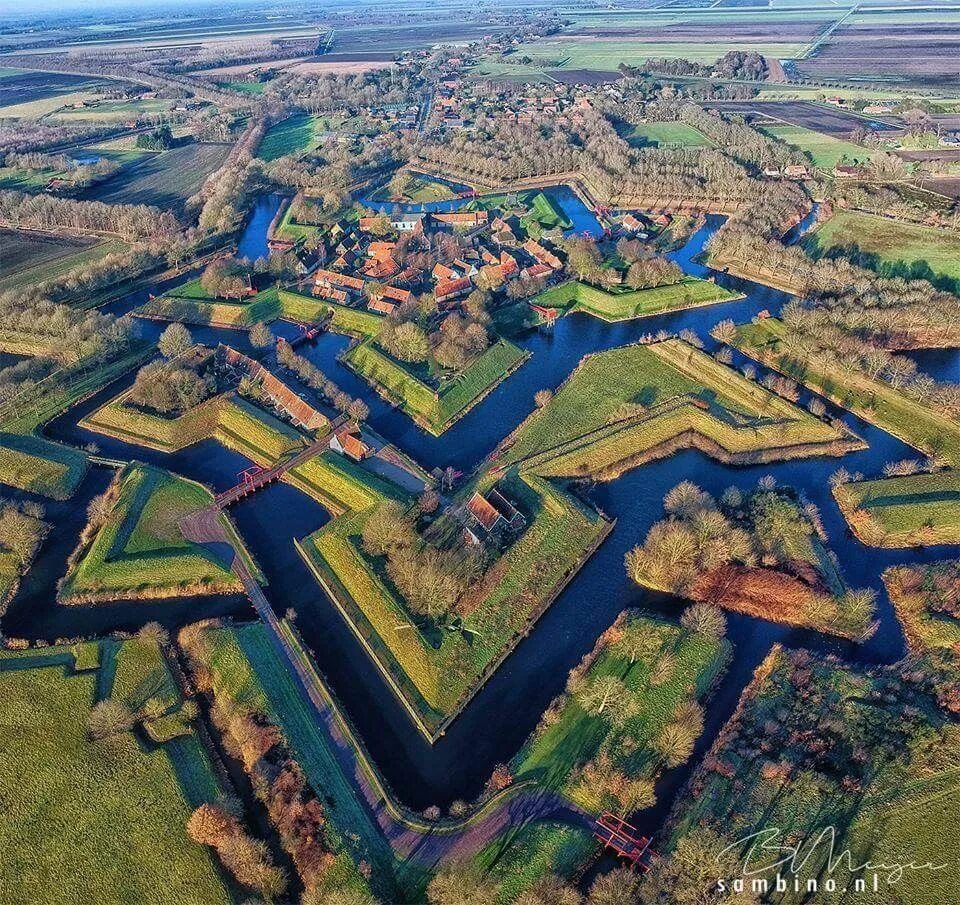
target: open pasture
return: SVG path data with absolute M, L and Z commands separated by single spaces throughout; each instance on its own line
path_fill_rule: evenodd
M 138 672 L 137 640 L 122 643 L 102 642 L 99 657 L 87 657 L 76 663 L 69 647 L 52 647 L 40 651 L 0 652 L 0 739 L 5 755 L 0 760 L 0 795 L 4 803 L 4 818 L 0 823 L 0 883 L 6 903 L 77 903 L 89 900 L 89 890 L 96 889 L 96 901 L 111 905 L 134 901 L 166 905 L 227 905 L 232 899 L 209 853 L 187 837 L 186 820 L 194 806 L 216 797 L 220 790 L 205 752 L 193 734 L 148 747 L 129 731 L 98 742 L 87 736 L 87 718 L 96 700 L 113 695 L 115 682 Z
M 811 250 L 818 254 L 837 252 L 849 255 L 858 263 L 891 277 L 899 276 L 928 279 L 942 288 L 956 290 L 960 285 L 960 233 L 891 220 L 881 217 L 853 211 L 838 211 L 809 236 L 808 241 Z
M 633 147 L 681 148 L 693 148 L 710 146 L 712 144 L 708 138 L 692 126 L 681 122 L 649 122 L 626 127 L 620 135 Z
M 807 154 L 814 165 L 826 169 L 831 169 L 839 163 L 865 162 L 871 159 L 873 152 L 860 145 L 800 126 L 777 122 L 761 125 L 762 131 Z
M 283 156 L 310 149 L 315 145 L 317 133 L 322 129 L 324 118 L 307 114 L 295 114 L 272 126 L 266 133 L 258 151 L 258 156 L 262 159 L 271 161 Z

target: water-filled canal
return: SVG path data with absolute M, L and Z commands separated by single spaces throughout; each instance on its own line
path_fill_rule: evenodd
M 879 594 L 880 630 L 866 645 L 858 646 L 733 615 L 728 634 L 735 647 L 734 663 L 709 706 L 703 749 L 732 710 L 755 665 L 775 642 L 833 650 L 857 661 L 890 661 L 902 655 L 902 636 L 883 591 L 880 574 L 888 564 L 941 558 L 946 550 L 888 551 L 866 548 L 850 535 L 829 493 L 828 477 L 841 460 L 824 458 L 738 468 L 722 466 L 692 450 L 643 467 L 592 490 L 592 499 L 617 522 L 615 530 L 442 739 L 432 746 L 423 740 L 297 555 L 292 542 L 322 525 L 330 517 L 317 503 L 285 484 L 269 486 L 231 510 L 241 533 L 269 579 L 268 596 L 279 614 L 293 606 L 303 635 L 387 779 L 401 799 L 416 809 L 476 796 L 496 763 L 510 760 L 553 697 L 563 691 L 567 675 L 624 606 L 640 606 L 675 614 L 679 604 L 666 596 L 646 592 L 627 581 L 622 557 L 662 515 L 662 496 L 679 481 L 689 479 L 717 495 L 728 486 L 753 487 L 764 474 L 801 489 L 818 506 L 849 585 L 874 588 Z M 746 299 L 613 326 L 581 314 L 564 318 L 549 332 L 530 332 L 518 342 L 534 354 L 528 362 L 442 437 L 428 436 L 336 361 L 348 340 L 328 333 L 302 351 L 347 392 L 368 402 L 372 427 L 428 467 L 452 465 L 468 473 L 532 410 L 535 391 L 558 386 L 587 353 L 628 343 L 647 333 L 693 329 L 710 345 L 709 329 L 721 319 L 746 320 L 763 309 L 776 313 L 788 297 L 776 291 L 718 274 L 719 281 L 745 292 Z M 74 502 L 49 506 L 57 526 L 3 624 L 7 634 L 45 639 L 134 627 L 153 618 L 172 626 L 220 612 L 247 612 L 243 602 L 231 599 L 118 603 L 107 607 L 58 607 L 53 601 L 55 586 L 81 528 L 87 501 L 107 484 L 109 474 L 94 469 Z M 49 435 L 76 444 L 96 443 L 105 455 L 154 462 L 219 489 L 230 485 L 246 460 L 210 441 L 168 456 L 78 429 L 77 421 L 133 379 L 131 374 L 48 425 Z M 870 447 L 841 461 L 849 471 L 878 474 L 884 463 L 913 454 L 903 443 L 847 414 L 845 419 Z M 640 817 L 644 829 L 655 828 L 689 771 L 685 766 L 669 773 L 660 786 L 658 807 Z M 721 220 L 712 217 L 673 257 L 695 274 L 704 269 L 693 261 Z M 245 333 L 210 328 L 193 332 L 202 342 L 226 341 L 245 348 Z M 164 325 L 145 322 L 144 329 L 154 336 Z

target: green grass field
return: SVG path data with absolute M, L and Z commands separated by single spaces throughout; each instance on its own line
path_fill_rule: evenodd
M 882 217 L 851 211 L 837 211 L 832 217 L 817 228 L 806 241 L 812 252 L 819 254 L 837 251 L 852 253 L 855 262 L 875 270 L 884 276 L 928 279 L 943 288 L 956 289 L 960 286 L 960 233 L 891 220 Z
M 400 407 L 422 427 L 435 435 L 441 434 L 505 379 L 529 357 L 528 353 L 506 340 L 500 338 L 478 356 L 461 372 L 448 379 L 443 380 L 437 388 L 430 386 L 370 341 L 355 346 L 347 354 L 344 360 L 387 399 Z
M 310 149 L 316 145 L 316 134 L 325 127 L 323 117 L 306 114 L 294 114 L 271 127 L 264 136 L 257 154 L 262 160 L 271 161 L 283 156 Z
M 678 340 L 668 340 L 652 344 L 626 346 L 587 357 L 546 407 L 532 415 L 497 461 L 503 464 L 521 463 L 522 470 L 552 477 L 591 475 L 601 478 L 613 478 L 654 454 L 657 447 L 691 431 L 719 447 L 719 453 L 743 462 L 790 457 L 792 446 L 803 447 L 802 455 L 810 455 L 817 445 L 825 451 L 847 449 L 859 442 L 691 346 Z
M 589 830 L 567 824 L 550 822 L 536 822 L 521 825 L 502 834 L 474 856 L 473 861 L 498 887 L 496 905 L 511 905 L 538 880 L 548 874 L 571 880 L 596 853 L 597 842 Z
M 712 142 L 694 127 L 682 122 L 649 122 L 631 126 L 622 136 L 632 147 L 686 148 L 694 148 L 711 146 Z
M 76 672 L 69 648 L 56 647 L 17 653 L 0 651 L 0 737 L 5 754 L 0 760 L 0 795 L 4 803 L 4 818 L 0 823 L 0 884 L 10 905 L 42 903 L 86 903 L 95 889 L 98 902 L 209 905 L 233 901 L 207 850 L 188 839 L 185 823 L 192 809 L 220 792 L 205 752 L 193 733 L 148 749 L 130 732 L 98 743 L 87 739 L 86 719 L 94 702 L 104 695 L 133 693 L 126 681 L 145 676 L 129 641 L 121 644 L 116 663 L 111 653 L 98 668 Z
M 715 42 L 704 43 L 636 40 L 626 37 L 612 41 L 559 37 L 525 43 L 511 57 L 485 57 L 471 74 L 477 76 L 524 75 L 530 72 L 550 73 L 553 69 L 590 70 L 605 72 L 615 72 L 621 63 L 639 67 L 650 58 L 681 58 L 703 63 L 713 62 L 730 50 L 744 50 L 744 45 L 720 38 Z M 770 42 L 750 45 L 749 49 L 777 59 L 794 57 L 802 47 L 800 43 Z M 529 57 L 534 61 L 528 66 L 516 62 L 522 57 Z
M 954 728 L 930 695 L 883 671 L 861 672 L 799 652 L 786 653 L 778 645 L 759 668 L 753 684 L 743 694 L 738 710 L 691 781 L 696 793 L 682 798 L 673 814 L 660 850 L 669 850 L 681 836 L 704 824 L 720 828 L 730 842 L 773 827 L 780 831 L 770 844 L 798 846 L 806 856 L 795 866 L 802 890 L 810 878 L 835 878 L 836 893 L 821 886 L 814 899 L 833 905 L 843 901 L 866 902 L 873 898 L 873 872 L 877 872 L 881 899 L 890 890 L 903 905 L 937 905 L 960 898 L 960 880 L 952 870 L 905 869 L 898 881 L 888 884 L 888 865 L 951 864 L 960 856 L 953 827 L 960 816 L 960 774 L 954 752 L 947 753 Z M 751 863 L 759 876 L 774 857 L 756 849 Z M 789 890 L 774 900 L 789 905 L 811 900 Z M 832 850 L 825 839 L 815 846 L 814 839 L 832 826 L 837 834 Z M 866 893 L 853 894 L 854 879 L 865 878 Z M 830 872 L 825 866 L 831 849 L 839 862 Z M 878 867 L 859 871 L 850 867 L 870 863 Z M 840 854 L 850 848 L 850 863 Z M 820 742 L 811 752 L 810 738 Z
M 231 572 L 228 555 L 215 553 L 185 539 L 178 525 L 181 519 L 212 504 L 212 495 L 202 486 L 149 466 L 131 465 L 117 476 L 113 505 L 105 522 L 97 531 L 69 572 L 58 596 L 62 602 L 85 602 L 127 598 L 177 596 L 187 594 L 218 593 L 239 589 L 239 582 Z
M 860 372 L 845 373 L 835 368 L 828 373 L 811 362 L 802 362 L 791 355 L 785 343 L 789 331 L 782 321 L 770 318 L 751 324 L 745 324 L 738 328 L 735 345 L 745 354 L 802 382 L 812 390 L 827 397 L 921 451 L 940 455 L 949 465 L 960 466 L 960 424 L 906 396 L 887 383 L 873 379 Z
M 548 289 L 533 300 L 536 304 L 551 308 L 564 308 L 568 311 L 580 311 L 610 322 L 634 319 L 689 308 L 708 305 L 740 298 L 742 294 L 728 290 L 708 280 L 687 277 L 675 284 L 633 291 L 610 292 L 579 281 L 570 281 Z
M 418 173 L 412 173 L 410 184 L 399 200 L 403 203 L 419 204 L 451 199 L 455 197 L 455 193 L 448 185 Z M 391 194 L 389 182 L 370 197 L 374 200 L 388 201 L 395 197 Z
M 357 867 L 363 860 L 375 868 L 374 880 L 392 892 L 390 877 L 403 867 L 394 863 L 393 855 L 377 824 L 358 797 L 353 776 L 346 774 L 331 743 L 327 728 L 319 723 L 313 706 L 296 683 L 287 664 L 280 658 L 264 626 L 258 622 L 233 629 L 217 629 L 209 633 L 212 643 L 212 673 L 215 695 L 266 714 L 280 727 L 308 781 L 324 802 L 328 820 L 325 829 L 330 850 L 339 853 L 325 877 L 331 888 L 364 889 L 366 885 Z
M 859 145 L 799 126 L 785 123 L 764 123 L 759 127 L 766 133 L 807 154 L 815 166 L 830 170 L 839 163 L 852 164 L 856 162 L 863 163 L 869 161 L 873 156 L 870 150 Z
M 75 268 L 96 262 L 110 253 L 125 250 L 126 244 L 119 240 L 95 241 L 78 240 L 67 237 L 50 236 L 26 231 L 0 230 L 0 241 L 3 245 L 3 253 L 0 257 L 0 291 L 11 290 L 35 285 L 62 277 Z
M 432 738 L 445 721 L 453 717 L 496 659 L 505 654 L 552 600 L 554 593 L 585 560 L 589 550 L 604 537 L 610 526 L 599 515 L 550 483 L 532 475 L 526 478 L 513 475 L 504 480 L 505 492 L 529 513 L 528 524 L 520 536 L 504 551 L 471 591 L 471 610 L 460 630 L 443 632 L 429 638 L 412 618 L 404 602 L 377 574 L 359 548 L 359 535 L 370 510 L 350 513 L 327 524 L 298 545 L 301 553 L 318 580 L 327 588 L 348 623 L 387 678 L 424 734 Z M 397 632 L 397 625 L 409 626 L 409 631 Z
M 230 145 L 191 143 L 165 151 L 146 155 L 140 159 L 123 167 L 115 176 L 87 190 L 83 197 L 111 204 L 148 204 L 181 215 L 186 201 L 198 191 L 209 174 L 220 167 L 230 151 Z
M 60 500 L 70 498 L 87 472 L 87 455 L 80 450 L 48 440 L 38 435 L 41 426 L 85 396 L 91 394 L 143 361 L 146 356 L 153 353 L 149 347 L 138 345 L 128 354 L 90 372 L 72 371 L 60 375 L 31 402 L 20 406 L 8 406 L 0 421 L 0 483 Z
M 569 695 L 547 724 L 541 724 L 510 763 L 518 780 L 534 778 L 539 785 L 561 792 L 585 810 L 596 815 L 609 808 L 620 814 L 624 801 L 583 779 L 582 766 L 606 754 L 630 780 L 657 780 L 665 767 L 654 746 L 654 740 L 675 718 L 678 708 L 690 701 L 703 701 L 730 659 L 730 643 L 691 632 L 661 620 L 632 613 L 621 626 L 610 631 L 611 641 L 600 643 L 600 651 L 584 675 L 586 684 L 609 676 L 622 682 L 626 693 L 618 695 L 616 707 L 633 713 L 620 725 L 608 715 L 585 711 L 576 694 Z M 626 633 L 639 633 L 648 639 L 649 646 L 635 660 L 617 640 Z M 663 660 L 673 665 L 664 681 L 652 680 Z
M 860 540 L 873 546 L 894 547 L 960 543 L 960 471 L 887 478 L 839 485 L 834 490 L 834 495 L 846 519 Z

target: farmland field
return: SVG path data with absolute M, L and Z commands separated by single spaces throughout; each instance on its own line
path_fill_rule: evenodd
M 838 138 L 797 125 L 776 123 L 763 123 L 759 127 L 768 134 L 807 154 L 815 166 L 830 170 L 840 163 L 868 162 L 874 154 L 866 148 Z
M 85 197 L 107 203 L 150 204 L 182 215 L 186 200 L 198 191 L 206 177 L 223 163 L 230 150 L 230 145 L 190 143 L 167 151 L 150 154 L 124 168 L 113 177 L 87 191 Z
M 898 276 L 929 279 L 943 288 L 954 289 L 960 286 L 960 233 L 891 220 L 881 217 L 853 211 L 838 211 L 814 231 L 807 240 L 812 251 L 820 255 L 836 251 L 850 256 L 857 262 L 887 276 Z
M 837 138 L 847 138 L 856 128 L 868 128 L 879 133 L 896 133 L 898 129 L 890 115 L 876 118 L 831 106 L 807 101 L 788 101 L 758 100 L 750 101 L 715 102 L 709 105 L 724 113 L 758 117 L 761 124 L 766 117 Z
M 97 902 L 120 904 L 134 900 L 169 905 L 228 903 L 232 900 L 207 850 L 188 839 L 185 823 L 192 808 L 220 792 L 205 752 L 193 733 L 147 750 L 131 731 L 103 741 L 91 741 L 86 732 L 87 715 L 100 696 L 114 693 L 109 675 L 116 664 L 118 677 L 128 668 L 114 662 L 115 642 L 102 642 L 101 665 L 75 672 L 73 653 L 63 647 L 20 653 L 0 652 L 0 734 L 5 755 L 0 761 L 0 795 L 4 802 L 4 818 L 0 823 L 0 882 L 7 903 L 78 903 L 88 900 L 88 890 L 97 889 Z M 138 657 L 130 641 L 120 647 L 121 658 L 133 668 Z
M 891 22 L 889 18 L 882 24 L 845 25 L 838 29 L 814 55 L 798 62 L 798 69 L 803 76 L 818 80 L 855 77 L 881 81 L 888 80 L 919 85 L 930 85 L 940 88 L 960 86 L 960 75 L 956 63 L 960 50 L 960 29 L 955 18 L 948 24 L 943 21 L 912 24 L 905 22 Z
M 99 241 L 95 239 L 83 239 L 22 231 L 0 230 L 0 242 L 3 246 L 3 253 L 0 257 L 0 290 L 12 289 L 37 284 L 60 277 L 76 267 L 94 262 L 112 252 L 124 250 L 125 244 L 118 240 Z

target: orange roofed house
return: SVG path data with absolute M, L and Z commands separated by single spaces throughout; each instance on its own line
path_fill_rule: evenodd
M 525 518 L 498 489 L 494 488 L 485 495 L 475 492 L 466 505 L 469 514 L 468 523 L 464 530 L 465 538 L 469 543 L 479 544 L 482 537 L 494 535 L 507 530 L 517 531 L 522 529 L 526 523 Z
M 358 426 L 351 423 L 341 427 L 332 434 L 329 443 L 329 448 L 355 461 L 360 461 L 374 452 L 374 448 L 364 442 Z

